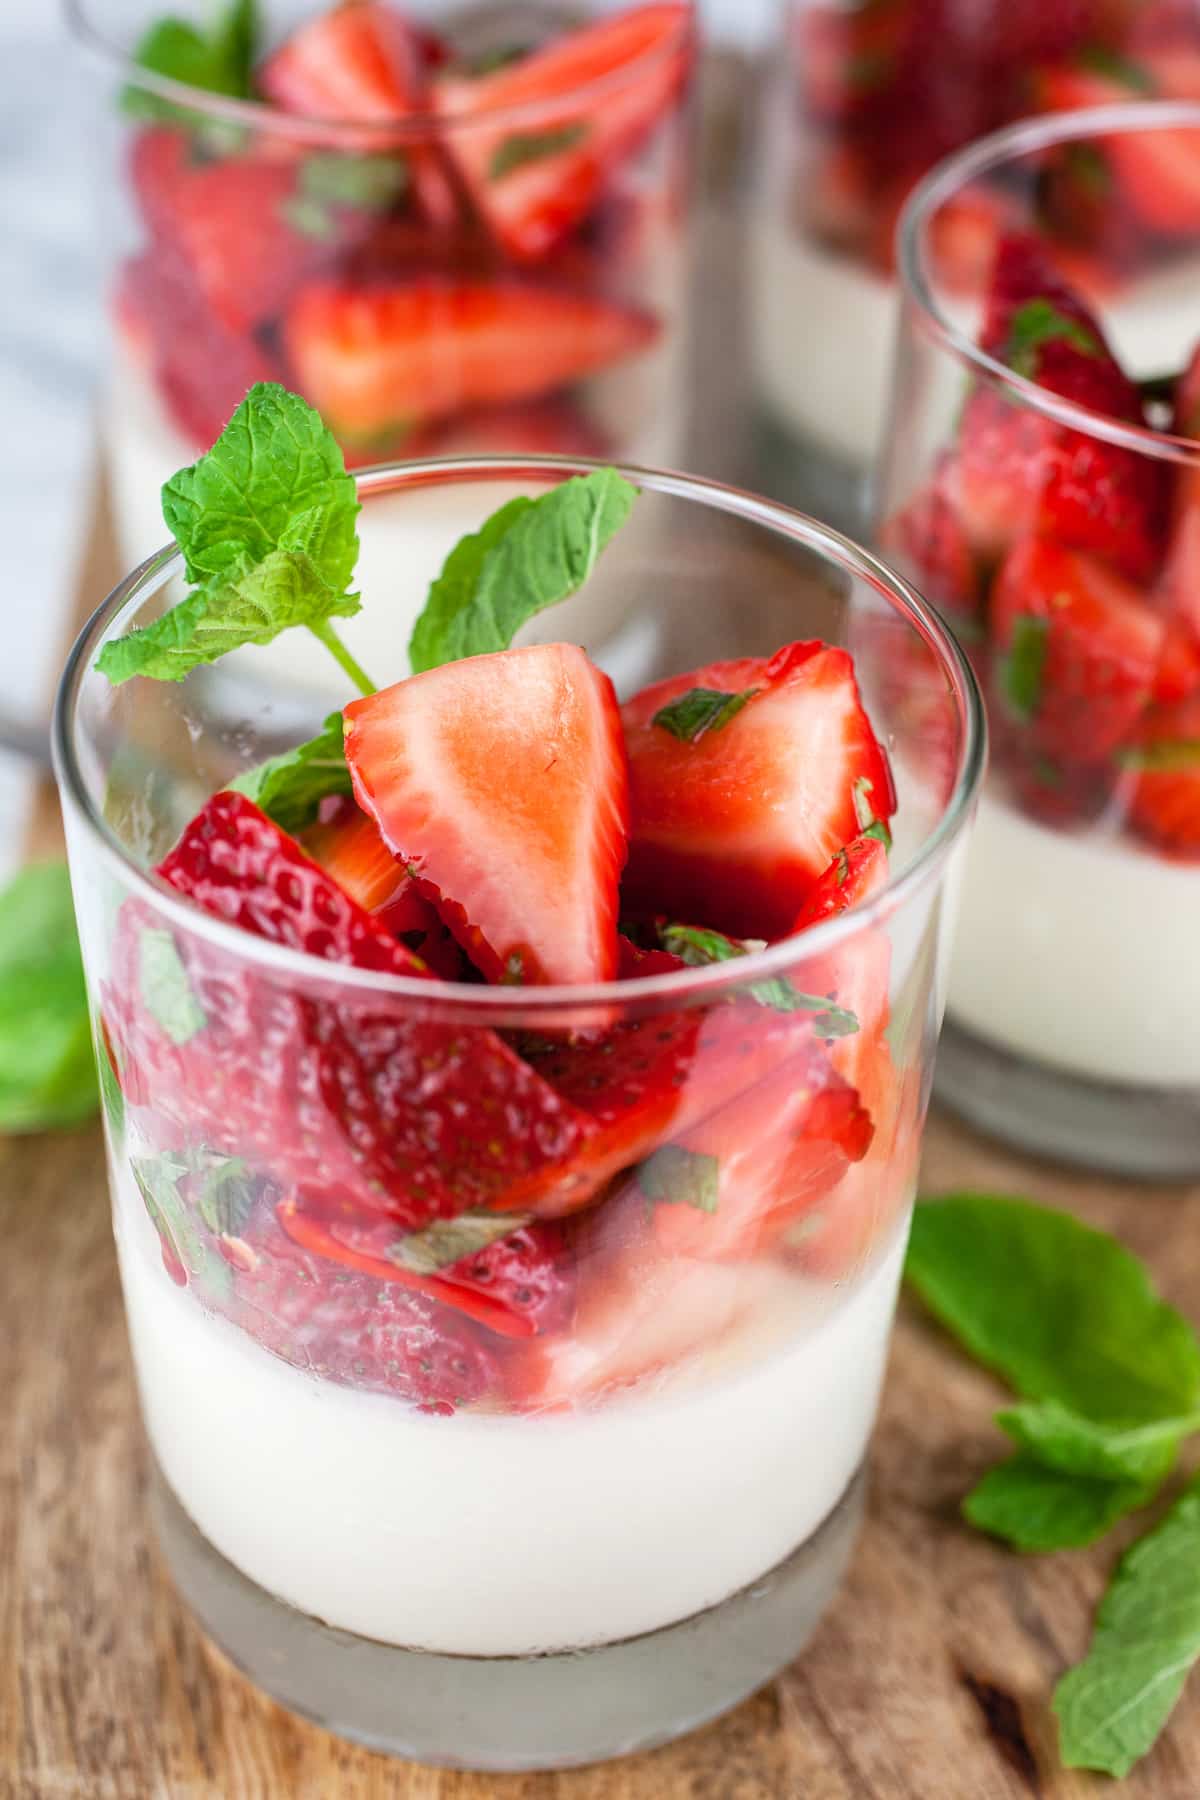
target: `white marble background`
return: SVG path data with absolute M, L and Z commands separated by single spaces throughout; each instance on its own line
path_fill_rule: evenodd
M 0 719 L 6 714 L 33 724 L 45 721 L 73 596 L 94 452 L 93 404 L 101 336 L 98 300 L 102 255 L 95 202 L 97 173 L 88 159 L 97 139 L 97 79 L 71 46 L 56 0 L 0 0 L 0 400 L 0 567 L 3 637 L 0 647 Z M 0 749 L 0 876 L 7 872 L 19 852 L 32 783 L 27 764 Z M 701 0 L 707 28 L 713 35 L 753 42 L 783 0 Z

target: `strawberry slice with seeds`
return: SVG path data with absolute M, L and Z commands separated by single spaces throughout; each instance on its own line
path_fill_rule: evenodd
M 375 916 L 382 927 L 416 953 L 429 971 L 446 980 L 456 981 L 468 978 L 470 966 L 440 916 L 404 863 L 399 862 L 383 841 L 376 824 L 349 801 L 336 817 L 309 828 L 300 838 L 303 847 L 363 909 Z
M 1053 760 L 1072 765 L 1102 762 L 1128 735 L 1149 700 L 1164 642 L 1164 624 L 1137 589 L 1098 561 L 1041 538 L 1028 537 L 1015 544 L 997 574 L 991 597 L 991 632 L 997 655 L 994 670 L 997 702 L 1030 743 Z
M 498 242 L 509 255 L 525 262 L 541 259 L 593 210 L 613 165 L 638 148 L 666 114 L 686 77 L 688 8 L 676 0 L 657 0 L 587 24 L 488 74 L 473 78 L 445 76 L 435 85 L 436 104 L 447 125 L 448 141 L 466 186 Z
M 1176 707 L 1156 709 L 1147 715 L 1132 744 L 1122 753 L 1121 762 L 1136 773 L 1129 803 L 1129 820 L 1146 839 L 1170 854 L 1189 859 L 1200 858 L 1200 698 L 1194 696 Z
M 943 458 L 930 482 L 904 507 L 885 522 L 880 531 L 881 546 L 901 563 L 924 595 L 942 609 L 969 619 L 977 614 L 981 597 L 981 580 L 977 557 L 949 487 L 950 458 Z
M 103 1009 L 119 1065 L 137 1076 L 130 1104 L 153 1107 L 151 1125 L 243 1157 L 287 1187 L 385 1213 L 411 1228 L 501 1199 L 510 1187 L 568 1165 L 593 1127 L 490 1031 L 456 1028 L 416 1019 L 411 1005 L 361 991 L 305 983 L 233 956 L 197 933 L 161 930 L 142 907 L 124 907 Z M 206 912 L 270 942 L 325 961 L 389 975 L 426 976 L 425 968 L 244 796 L 224 791 L 209 801 L 159 868 L 160 877 Z
M 889 766 L 861 702 L 850 656 L 814 641 L 787 646 L 771 657 L 721 663 L 658 683 L 639 694 L 621 709 L 630 764 L 632 831 L 623 903 L 629 916 L 698 917 L 738 937 L 778 937 L 788 932 L 809 890 L 837 851 L 874 817 L 886 822 L 896 807 Z
M 345 709 L 347 757 L 360 806 L 374 819 L 387 846 L 411 865 L 473 961 L 494 981 L 589 983 L 611 979 L 616 970 L 618 884 L 625 857 L 628 808 L 626 768 L 615 697 L 609 680 L 574 645 L 538 645 L 460 660 L 411 678 Z
M 306 286 L 289 309 L 283 326 L 287 353 L 301 388 L 337 432 L 353 441 L 378 441 L 466 410 L 538 399 L 645 349 L 657 333 L 655 321 L 639 310 L 595 297 L 508 281 L 429 276 L 367 287 L 326 280 Z

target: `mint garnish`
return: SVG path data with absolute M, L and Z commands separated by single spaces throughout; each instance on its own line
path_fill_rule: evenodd
M 23 869 L 0 893 L 0 1131 L 21 1132 L 77 1125 L 97 1111 L 98 1095 L 86 990 L 67 869 L 63 863 L 42 863 Z
M 659 710 L 653 717 L 651 723 L 668 731 L 680 741 L 694 743 L 708 732 L 721 730 L 760 690 L 754 687 L 737 693 L 695 687 Z
M 1090 45 L 1080 51 L 1076 60 L 1080 66 L 1130 88 L 1138 93 L 1152 94 L 1156 91 L 1154 83 L 1148 71 L 1138 64 L 1101 45 Z
M 1107 1533 L 1120 1519 L 1150 1498 L 1145 1484 L 1072 1474 L 1042 1463 L 1032 1454 L 1018 1453 L 986 1473 L 962 1503 L 963 1516 L 977 1529 L 1004 1540 L 1024 1553 L 1044 1553 L 1089 1546 Z
M 1123 1557 L 1098 1611 L 1093 1639 L 1085 1660 L 1062 1677 L 1054 1696 L 1063 1762 L 1069 1767 L 1097 1770 L 1121 1778 L 1150 1750 L 1167 1721 L 1200 1650 L 1200 1482 L 1193 1482 L 1158 1526 L 1140 1539 Z
M 421 672 L 461 658 L 508 649 L 521 626 L 531 617 L 575 593 L 588 579 L 603 548 L 628 517 L 638 491 L 612 468 L 566 480 L 535 499 L 519 496 L 493 514 L 477 532 L 462 539 L 449 556 L 413 629 L 409 650 L 413 672 Z
M 209 1241 L 180 1189 L 180 1182 L 191 1173 L 187 1161 L 168 1153 L 131 1159 L 130 1168 L 150 1218 L 165 1248 L 186 1276 L 196 1278 L 208 1298 L 225 1300 L 232 1290 L 232 1274 L 225 1260 Z
M 1033 717 L 1039 705 L 1048 646 L 1049 627 L 1047 621 L 1027 615 L 1019 615 L 1014 622 L 1010 645 L 999 661 L 998 676 L 1001 691 L 1012 713 L 1020 720 L 1027 721 Z
M 637 1182 L 647 1200 L 653 1203 L 686 1204 L 704 1213 L 713 1214 L 718 1210 L 719 1190 L 719 1162 L 715 1156 L 672 1145 L 665 1145 L 653 1153 L 637 1170 Z
M 859 1031 L 859 1021 L 854 1013 L 834 1005 L 828 997 L 800 992 L 785 976 L 749 984 L 745 992 L 759 1004 L 784 1013 L 801 1011 L 814 1014 L 814 1027 L 820 1037 L 833 1038 L 849 1035 Z M 699 967 L 730 960 L 747 954 L 753 946 L 709 929 L 676 924 L 660 926 L 658 935 L 663 948 L 690 966 Z
M 234 98 L 252 97 L 252 75 L 260 32 L 257 0 L 231 0 L 207 30 L 175 17 L 164 18 L 151 25 L 134 50 L 133 60 L 144 69 L 197 89 Z M 131 83 L 121 93 L 121 108 L 131 116 L 151 120 L 188 118 L 186 110 Z
M 332 237 L 339 227 L 335 209 L 342 208 L 366 212 L 384 212 L 404 193 L 408 179 L 407 166 L 398 154 L 353 154 L 334 152 L 316 152 L 300 165 L 297 193 L 283 205 L 284 215 L 299 232 L 322 241 Z
M 198 1209 L 202 1219 L 215 1236 L 237 1237 L 242 1234 L 256 1203 L 258 1184 L 246 1161 L 239 1157 L 226 1157 L 214 1162 L 204 1170 L 198 1203 Z
M 192 669 L 248 644 L 265 645 L 290 626 L 305 625 L 328 649 L 363 694 L 374 687 L 336 636 L 330 620 L 359 612 L 359 597 L 347 591 L 357 559 L 357 494 L 336 440 L 313 407 L 278 385 L 262 383 L 252 388 L 211 450 L 164 485 L 163 515 L 183 554 L 193 593 L 150 625 L 106 644 L 96 665 L 115 685 L 137 675 L 179 681 Z
M 388 1248 L 388 1258 L 407 1270 L 418 1275 L 432 1275 L 468 1257 L 477 1255 L 495 1242 L 531 1224 L 533 1215 L 527 1214 L 469 1211 L 450 1219 L 436 1221 L 422 1230 L 406 1235 Z
M 206 1026 L 207 1016 L 192 991 L 184 965 L 172 934 L 166 929 L 147 927 L 142 930 L 139 943 L 138 982 L 142 1004 L 174 1044 L 181 1047 Z
M 1116 1425 L 1088 1418 L 1053 1400 L 1020 1403 L 995 1415 L 997 1422 L 1020 1447 L 1036 1456 L 1042 1464 L 1068 1473 L 1110 1481 L 1126 1480 L 1157 1485 L 1170 1470 L 1182 1439 L 1200 1429 L 1200 1410 L 1132 1425 Z
M 285 832 L 295 835 L 315 820 L 322 801 L 331 796 L 351 796 L 352 782 L 344 751 L 344 727 L 342 713 L 333 713 L 326 720 L 321 732 L 314 738 L 243 773 L 228 784 L 230 788 L 247 796 Z
M 516 133 L 506 137 L 497 145 L 491 156 L 488 173 L 490 179 L 497 180 L 530 163 L 542 160 L 574 147 L 587 137 L 588 127 L 584 121 L 567 122 L 559 127 L 535 133 Z
M 1014 372 L 1030 380 L 1035 380 L 1038 363 L 1037 351 L 1048 342 L 1064 341 L 1087 356 L 1094 357 L 1101 354 L 1102 346 L 1094 333 L 1078 321 L 1063 313 L 1046 298 L 1035 298 L 1023 304 L 1012 316 L 1002 358 Z

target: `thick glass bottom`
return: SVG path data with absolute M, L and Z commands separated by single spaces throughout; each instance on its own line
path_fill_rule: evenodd
M 938 1098 L 976 1128 L 1027 1151 L 1065 1163 L 1120 1176 L 1163 1181 L 1190 1180 L 1200 1175 L 1200 1093 L 1103 1083 L 1074 1076 L 1018 1056 L 977 1037 L 948 1019 L 940 1039 L 935 1087 Z
M 869 522 L 869 479 L 861 466 L 837 458 L 814 442 L 797 436 L 761 409 L 754 423 L 752 447 L 753 479 L 758 491 L 817 518 L 848 535 L 864 539 Z
M 247 1676 L 284 1705 L 349 1739 L 420 1762 L 495 1772 L 555 1768 L 590 1763 L 653 1747 L 693 1729 L 737 1704 L 793 1660 L 808 1640 L 845 1573 L 862 1518 L 866 1482 L 861 1468 L 832 1512 L 809 1539 L 761 1579 L 701 1614 L 636 1638 L 585 1650 L 524 1657 L 475 1658 L 399 1648 L 335 1629 L 289 1607 L 235 1569 L 198 1530 L 154 1465 L 151 1511 L 176 1587 L 213 1640 Z

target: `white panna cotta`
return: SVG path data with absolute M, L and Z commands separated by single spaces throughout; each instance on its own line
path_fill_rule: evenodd
M 952 1020 L 995 1046 L 1086 1079 L 1158 1088 L 1200 1088 L 1200 957 L 1197 953 L 1197 922 L 1200 918 L 1200 868 L 1167 860 L 1123 838 L 1044 826 L 1026 817 L 992 790 L 980 804 L 961 892 L 948 1007 Z
M 863 1458 L 877 1406 L 903 1252 L 901 1232 L 867 1273 L 847 1288 L 778 1272 L 774 1347 L 754 1353 L 768 1320 L 755 1319 L 750 1344 L 731 1345 L 729 1363 L 677 1382 L 669 1372 L 639 1389 L 574 1410 L 508 1416 L 479 1410 L 432 1417 L 391 1396 L 354 1391 L 289 1366 L 170 1283 L 143 1205 L 126 1180 L 117 1202 L 117 1231 L 130 1333 L 149 1438 L 167 1481 L 201 1532 L 243 1573 L 283 1601 L 331 1625 L 391 1644 L 464 1655 L 499 1656 L 604 1644 L 655 1630 L 716 1604 L 766 1573 L 813 1533 L 838 1502 Z

